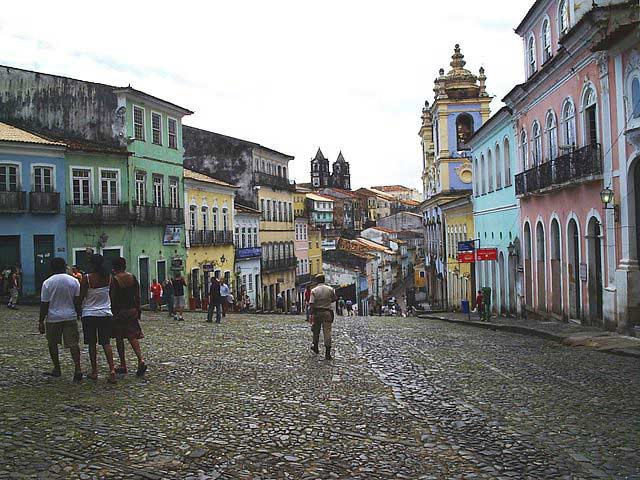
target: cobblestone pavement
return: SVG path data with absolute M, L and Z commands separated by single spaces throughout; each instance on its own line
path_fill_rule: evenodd
M 607 355 L 587 349 L 569 348 L 537 338 L 428 320 L 384 317 L 338 319 L 335 327 L 336 359 L 328 363 L 308 352 L 309 330 L 300 317 L 229 315 L 222 325 L 205 324 L 203 314 L 187 314 L 186 322 L 176 323 L 158 314 L 145 315 L 143 347 L 150 370 L 144 379 L 128 376 L 115 385 L 106 384 L 103 359 L 101 380 L 71 384 L 72 363 L 64 352 L 62 379 L 47 379 L 40 374 L 50 367 L 44 337 L 34 334 L 36 309 L 25 307 L 18 312 L 0 311 L 0 478 L 296 479 L 337 478 L 363 479 L 550 478 L 640 478 L 640 360 Z M 88 367 L 86 351 L 82 363 Z

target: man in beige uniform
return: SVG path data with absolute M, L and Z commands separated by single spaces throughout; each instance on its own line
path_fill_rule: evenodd
M 312 351 L 318 355 L 319 351 L 318 347 L 319 343 L 320 330 L 322 329 L 323 333 L 325 349 L 325 358 L 331 361 L 331 341 L 332 325 L 334 317 L 332 306 L 336 299 L 336 295 L 333 288 L 324 284 L 325 280 L 325 276 L 321 274 L 315 276 L 317 286 L 311 290 L 309 302 L 311 310 L 311 320 L 313 336 L 313 342 Z

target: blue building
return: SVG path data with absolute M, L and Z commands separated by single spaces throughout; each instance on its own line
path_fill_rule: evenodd
M 65 204 L 65 167 L 64 160 L 65 148 L 64 144 L 49 140 L 0 122 L 0 268 L 19 266 L 22 274 L 22 295 L 31 295 L 38 292 L 42 283 L 49 273 L 49 262 L 55 256 L 66 258 L 66 224 L 64 212 L 60 206 Z
M 477 287 L 492 287 L 492 303 L 495 313 L 509 315 L 517 312 L 519 305 L 516 289 L 517 270 L 519 247 L 518 233 L 519 229 L 519 205 L 515 195 L 514 176 L 516 165 L 515 137 L 511 112 L 507 107 L 503 107 L 476 131 L 468 141 L 473 159 L 473 206 L 474 228 L 480 248 L 496 248 L 498 253 L 496 262 L 492 260 L 476 262 L 476 270 Z

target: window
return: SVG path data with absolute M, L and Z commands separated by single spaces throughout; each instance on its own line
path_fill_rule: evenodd
M 73 205 L 88 205 L 91 203 L 90 194 L 90 170 L 86 169 L 72 169 L 72 176 Z M 2 181 L 0 175 L 0 184 Z
M 567 2 L 566 0 L 561 0 L 559 4 L 558 17 L 559 32 L 560 36 L 568 31 L 569 27 L 569 14 Z
M 242 227 L 241 231 L 240 248 L 245 248 L 247 247 L 246 242 L 246 228 L 244 227 Z
M 575 109 L 573 104 L 570 99 L 566 99 L 563 106 L 562 115 L 562 130 L 564 146 L 567 148 L 576 146 L 575 145 L 576 128 L 575 123 Z
M 189 210 L 190 225 L 189 226 L 191 230 L 196 230 L 197 226 L 197 206 L 195 205 L 190 205 Z
M 205 231 L 209 230 L 209 211 L 208 206 L 202 206 L 201 208 L 202 230 L 206 230 Z
M 547 143 L 547 147 L 549 155 L 549 159 L 552 160 L 556 158 L 558 153 L 557 136 L 557 127 L 555 115 L 552 110 L 547 113 L 546 123 L 545 121 Z
M 472 135 L 474 131 L 474 122 L 472 116 L 465 113 L 460 115 L 456 119 L 457 145 L 457 151 L 469 150 L 467 143 L 468 140 Z
M 134 136 L 134 139 L 144 141 L 145 139 L 144 113 L 144 109 L 135 105 L 133 108 Z
M 153 188 L 154 202 L 154 206 L 159 207 L 164 206 L 164 202 L 163 189 L 164 179 L 162 175 L 158 175 L 154 174 L 153 177 Z
M 497 143 L 495 146 L 495 174 L 496 180 L 495 178 L 496 189 L 502 189 L 502 168 L 503 162 L 501 158 L 501 151 L 500 147 Z
M 168 118 L 168 147 L 172 149 L 177 149 L 177 120 L 172 118 Z
M 255 227 L 253 229 L 253 245 L 254 247 L 258 247 L 259 246 L 258 237 L 258 229 L 259 228 Z
M 268 198 L 266 201 L 266 219 L 267 221 L 271 221 L 272 220 L 271 215 L 271 202 Z
M 118 203 L 118 171 L 110 170 L 103 170 L 100 172 L 101 180 L 101 201 L 103 205 L 114 205 Z
M 493 158 L 491 150 L 489 150 L 487 154 L 487 169 L 488 191 L 491 192 L 494 190 L 493 181 L 494 173 L 494 169 Z
M 521 132 L 520 137 L 520 153 L 522 166 L 523 170 L 527 170 L 527 150 L 528 148 L 526 132 L 525 133 L 524 128 Z
M 162 145 L 162 116 L 158 113 L 152 112 L 151 116 L 152 122 L 152 142 L 157 145 Z
M 528 60 L 529 76 L 532 76 L 536 71 L 536 61 L 535 42 L 535 38 L 532 34 L 528 41 L 527 54 Z
M 479 166 L 479 162 L 477 158 L 474 158 L 473 172 L 473 176 L 474 196 L 477 196 L 476 197 L 480 195 L 480 190 L 479 185 L 481 176 L 480 175 Z
M 262 199 L 260 201 L 260 206 L 261 216 L 262 220 L 266 220 L 265 211 L 266 213 L 265 206 L 265 201 L 266 200 Z
M 253 275 L 249 274 L 251 275 L 248 275 L 248 285 L 247 289 L 249 292 L 253 291 Z
M 218 208 L 216 207 L 215 206 L 212 210 L 212 230 L 217 231 L 218 231 Z
M 632 118 L 635 119 L 640 118 L 640 80 L 636 77 L 632 79 L 631 88 L 632 112 Z
M 34 178 L 33 189 L 34 192 L 45 192 L 49 193 L 53 191 L 53 167 L 37 166 L 33 169 L 34 174 Z
M 545 19 L 543 22 L 542 31 L 542 36 L 543 58 L 543 63 L 547 61 L 552 57 L 551 40 L 551 33 L 550 29 L 549 20 Z
M 505 138 L 503 146 L 504 171 L 505 173 L 505 183 L 504 181 L 505 186 L 510 186 L 512 183 L 511 176 L 510 161 L 511 163 L 510 156 L 510 147 L 509 140 Z
M 241 248 L 240 239 L 240 235 L 239 233 L 240 229 L 239 227 L 235 227 L 234 232 L 234 244 L 235 244 L 237 248 Z
M 6 192 L 10 191 L 14 192 L 18 190 L 18 165 L 13 165 L 5 164 L 0 166 L 0 191 Z
M 179 208 L 180 203 L 179 200 L 179 179 L 173 177 L 169 179 L 170 197 L 170 208 Z
M 481 194 L 486 194 L 487 192 L 486 171 L 486 163 L 484 155 L 481 156 L 480 164 L 481 172 L 480 171 L 481 179 Z
M 532 158 L 533 166 L 537 166 L 541 163 L 542 155 L 542 147 L 541 130 L 539 122 L 535 121 L 532 128 Z
M 595 145 L 598 141 L 597 122 L 596 99 L 596 95 L 593 87 L 589 86 L 584 93 L 583 98 L 584 121 L 585 133 L 585 145 Z
M 228 229 L 228 210 L 227 208 L 223 208 L 222 211 L 223 231 L 227 231 Z
M 136 171 L 135 177 L 135 181 L 136 205 L 145 205 L 146 201 L 146 173 L 141 171 Z

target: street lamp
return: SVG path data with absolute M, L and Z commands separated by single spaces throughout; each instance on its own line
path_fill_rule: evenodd
M 615 199 L 614 191 L 611 188 L 607 187 L 600 192 L 600 196 L 601 200 L 604 205 L 604 210 L 613 210 L 614 214 L 614 221 L 617 222 L 618 220 L 618 206 L 613 203 Z

